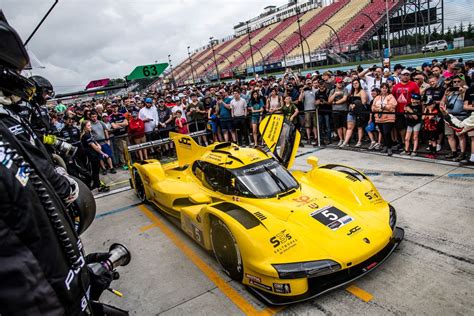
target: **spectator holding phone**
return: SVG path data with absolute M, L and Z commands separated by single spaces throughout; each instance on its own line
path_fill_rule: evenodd
M 455 75 L 451 78 L 447 78 L 444 82 L 448 82 L 448 87 L 444 96 L 441 102 L 441 106 L 445 106 L 449 114 L 452 114 L 461 121 L 468 117 L 464 109 L 464 97 L 466 90 L 464 86 L 464 76 Z M 456 134 L 454 130 L 446 124 L 445 126 L 445 135 L 447 136 L 449 145 L 451 150 L 451 154 L 445 157 L 449 159 L 453 159 L 453 161 L 460 162 L 467 158 L 466 153 L 467 142 L 465 134 Z M 461 152 L 457 154 L 457 140 L 458 138 Z M 453 79 L 450 83 L 449 79 Z

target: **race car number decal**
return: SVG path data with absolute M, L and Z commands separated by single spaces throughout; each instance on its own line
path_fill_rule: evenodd
M 327 206 L 310 214 L 312 217 L 324 225 L 333 230 L 336 230 L 345 225 L 353 221 L 353 219 L 341 210 L 333 206 Z

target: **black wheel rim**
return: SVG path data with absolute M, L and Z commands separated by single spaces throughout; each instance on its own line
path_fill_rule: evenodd
M 215 256 L 216 256 L 217 260 L 230 276 L 234 279 L 240 279 L 241 269 L 239 269 L 239 256 L 238 252 L 236 248 L 235 241 L 228 230 L 223 223 L 213 225 L 212 233 L 212 244 Z
M 135 184 L 135 190 L 137 195 L 141 201 L 145 201 L 146 196 L 145 195 L 145 191 L 143 183 L 139 174 L 137 170 L 135 168 L 134 172 Z

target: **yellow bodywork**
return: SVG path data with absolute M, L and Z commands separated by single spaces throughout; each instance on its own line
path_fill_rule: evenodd
M 241 168 L 254 163 L 274 160 L 273 154 L 257 149 L 241 148 L 234 144 L 215 144 L 202 148 L 190 136 L 172 133 L 170 137 L 175 144 L 178 160 L 170 163 L 162 164 L 157 160 L 148 160 L 144 163 L 135 163 L 131 166 L 132 184 L 135 188 L 135 177 L 139 176 L 142 180 L 147 200 L 163 211 L 179 220 L 184 231 L 205 249 L 212 251 L 210 232 L 212 218 L 218 218 L 229 228 L 237 243 L 243 263 L 243 284 L 274 295 L 283 296 L 298 296 L 308 292 L 308 277 L 282 280 L 273 265 L 320 260 L 332 260 L 340 264 L 342 270 L 355 266 L 380 252 L 391 240 L 393 232 L 389 224 L 389 205 L 381 196 L 370 180 L 355 171 L 352 175 L 346 171 L 354 170 L 346 167 L 319 166 L 316 156 L 306 159 L 312 168 L 309 172 L 293 171 L 292 174 L 299 184 L 299 188 L 282 196 L 267 198 L 254 198 L 225 194 L 212 189 L 202 172 L 193 167 L 197 160 L 231 169 Z M 346 222 L 333 229 L 316 219 L 316 214 L 335 208 L 347 214 Z M 226 212 L 223 208 L 237 208 L 252 215 L 257 221 L 258 225 L 248 229 L 237 219 Z M 290 293 L 275 292 L 275 284 L 289 284 Z M 360 175 L 357 179 L 353 174 Z

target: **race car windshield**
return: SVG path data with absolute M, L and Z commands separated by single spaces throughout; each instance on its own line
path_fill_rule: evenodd
M 273 197 L 294 189 L 298 188 L 299 185 L 290 172 L 276 161 L 271 159 L 253 164 L 238 169 L 230 170 L 237 180 L 237 190 L 244 196 L 262 198 L 266 198 Z

